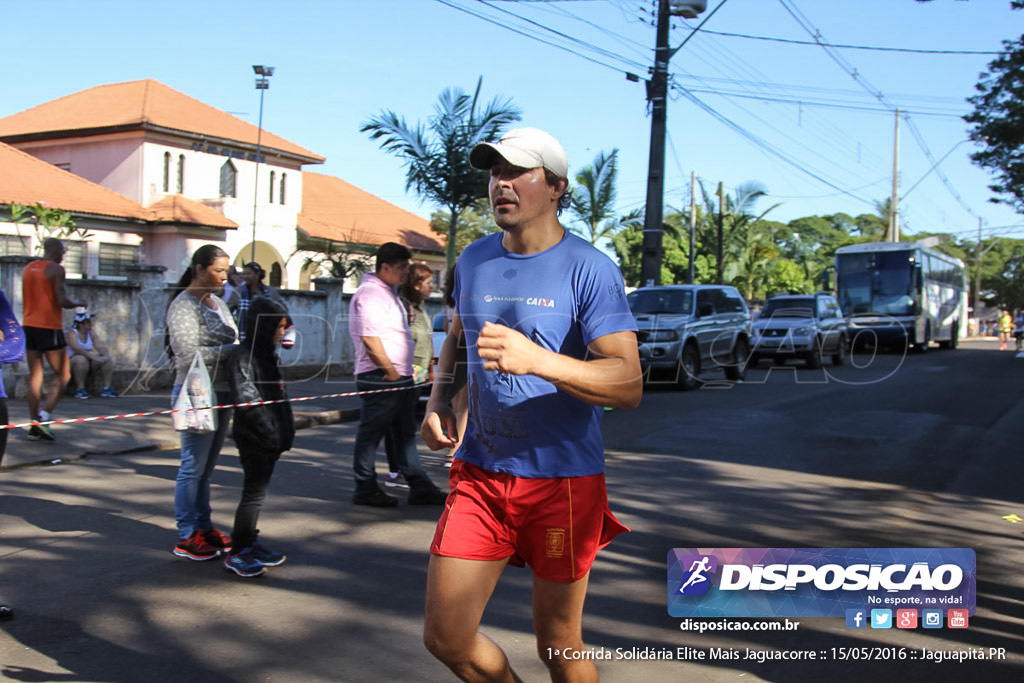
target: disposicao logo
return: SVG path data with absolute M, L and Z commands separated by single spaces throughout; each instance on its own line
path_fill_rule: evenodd
M 706 593 L 711 584 L 708 574 L 713 574 L 717 571 L 718 559 L 713 555 L 693 555 L 680 558 L 682 564 L 689 567 L 688 572 L 682 584 L 678 589 L 678 593 L 684 595 L 701 595 Z
M 711 549 L 677 548 L 668 552 L 668 614 L 679 617 L 722 616 L 747 617 L 834 616 L 850 618 L 854 611 L 861 611 L 865 617 L 884 610 L 936 608 L 959 608 L 972 615 L 976 601 L 976 556 L 971 548 L 721 548 Z M 869 626 L 883 628 L 872 619 Z

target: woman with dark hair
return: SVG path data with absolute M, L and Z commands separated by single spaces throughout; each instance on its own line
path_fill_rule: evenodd
M 196 250 L 188 267 L 177 284 L 177 293 L 168 307 L 166 318 L 168 348 L 176 369 L 176 375 L 171 399 L 173 405 L 181 390 L 193 358 L 198 354 L 205 364 L 213 382 L 215 404 L 223 404 L 228 395 L 225 368 L 227 356 L 236 345 L 237 329 L 227 304 L 217 296 L 226 281 L 229 265 L 228 254 L 215 245 L 205 245 Z M 181 460 L 175 486 L 175 515 L 178 533 L 178 542 L 172 551 L 175 555 L 194 560 L 209 560 L 230 549 L 230 538 L 213 527 L 211 520 L 210 493 L 210 479 L 229 426 L 231 415 L 230 409 L 223 409 L 217 416 L 217 430 L 211 433 L 180 432 Z
M 247 327 L 246 316 L 252 299 L 259 296 L 263 296 L 283 304 L 279 293 L 276 289 L 265 284 L 266 271 L 256 262 L 250 262 L 243 266 L 241 276 L 243 282 L 236 290 L 238 295 L 235 310 L 237 324 L 239 331 L 239 341 L 244 341 Z
M 434 355 L 431 320 L 423 304 L 433 289 L 433 272 L 427 265 L 420 263 L 413 263 L 407 278 L 399 287 L 399 294 L 403 304 L 408 312 L 409 323 L 414 342 L 414 381 L 420 383 L 428 381 L 431 365 Z
M 25 343 L 23 330 L 16 318 L 3 290 L 0 290 L 0 362 L 11 363 L 23 360 L 25 353 Z M 6 425 L 9 421 L 9 417 L 6 396 L 2 381 L 0 381 L 0 425 Z M 2 461 L 6 448 L 9 433 L 8 429 L 1 429 L 0 434 L 0 463 Z M 13 616 L 13 611 L 8 605 L 0 603 L 0 620 L 10 620 Z
M 243 488 L 240 501 L 236 511 L 231 541 L 232 549 L 224 558 L 224 567 L 242 577 L 253 577 L 264 573 L 266 567 L 274 567 L 284 563 L 285 556 L 262 545 L 259 539 L 258 520 L 275 466 L 282 453 L 291 449 L 295 434 L 295 425 L 276 351 L 287 326 L 287 311 L 282 304 L 266 297 L 254 297 L 246 321 L 245 339 L 228 357 L 228 376 L 231 392 L 231 401 L 237 405 L 273 401 L 264 405 L 240 405 L 235 412 L 232 432 L 244 474 Z

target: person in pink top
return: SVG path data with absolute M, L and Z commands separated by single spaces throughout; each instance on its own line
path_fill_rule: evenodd
M 408 276 L 412 254 L 406 246 L 391 242 L 380 245 L 376 256 L 376 272 L 367 275 L 350 301 L 349 328 L 355 350 L 355 375 L 357 392 L 385 389 L 405 389 L 380 393 L 360 394 L 361 410 L 354 450 L 353 466 L 356 489 L 353 499 L 354 504 L 378 507 L 394 507 L 398 500 L 384 492 L 377 481 L 375 466 L 376 450 L 383 437 L 390 432 L 409 490 L 409 505 L 443 505 L 448 495 L 434 484 L 420 465 L 416 442 L 417 424 L 415 413 L 418 397 L 412 374 L 414 345 L 406 311 L 397 294 L 397 288 Z

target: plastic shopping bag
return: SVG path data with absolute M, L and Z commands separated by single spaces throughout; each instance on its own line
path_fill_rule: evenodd
M 25 354 L 25 343 L 23 330 L 16 317 L 4 293 L 0 289 L 0 364 L 12 363 L 23 360 Z
M 216 411 L 212 409 L 214 402 L 214 394 L 211 379 L 201 355 L 197 352 L 193 359 L 180 392 L 173 406 L 172 421 L 175 430 L 202 434 L 217 431 L 217 418 Z

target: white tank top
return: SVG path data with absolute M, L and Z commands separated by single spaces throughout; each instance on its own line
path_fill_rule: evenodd
M 84 339 L 76 329 L 76 333 L 79 337 L 79 345 L 83 351 L 87 353 L 93 351 L 93 342 L 91 338 L 91 333 L 86 333 Z M 75 352 L 69 344 L 68 349 L 71 356 L 75 355 Z

